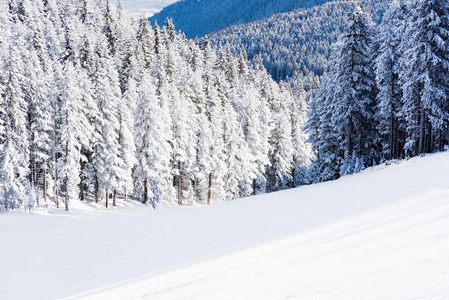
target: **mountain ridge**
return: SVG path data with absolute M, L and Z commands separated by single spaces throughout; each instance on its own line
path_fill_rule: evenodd
M 194 38 L 203 36 L 220 30 L 227 27 L 264 19 L 278 13 L 282 13 L 292 11 L 301 8 L 308 8 L 334 0 L 284 0 L 268 3 L 264 0 L 204 0 L 200 1 L 196 0 L 184 0 L 172 4 L 166 7 L 158 13 L 148 19 L 153 23 L 163 24 L 167 18 L 170 18 L 178 29 L 185 33 L 187 38 Z

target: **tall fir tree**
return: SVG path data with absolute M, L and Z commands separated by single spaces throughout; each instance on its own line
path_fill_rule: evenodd
M 407 24 L 403 39 L 400 47 L 403 54 L 400 60 L 401 70 L 399 74 L 403 93 L 402 100 L 404 106 L 403 113 L 407 126 L 407 139 L 405 147 L 408 155 L 416 155 L 442 148 L 447 137 L 449 108 L 448 104 L 449 84 L 449 4 L 443 0 L 432 0 L 428 1 L 416 0 L 409 0 L 408 5 L 408 15 L 406 20 Z
M 371 33 L 363 12 L 358 6 L 355 11 L 348 16 L 349 20 L 348 32 L 344 34 L 341 44 L 338 49 L 338 56 L 335 62 L 336 66 L 335 79 L 335 111 L 332 118 L 333 125 L 340 134 L 340 147 L 343 153 L 343 162 L 341 168 L 341 175 L 354 173 L 357 160 L 362 161 L 365 166 L 372 165 L 375 158 L 375 144 L 377 140 L 375 136 L 373 112 L 374 114 L 374 76 L 370 60 L 370 53 Z
M 403 156 L 404 139 L 405 135 L 404 130 L 404 122 L 401 115 L 402 109 L 402 105 L 401 101 L 402 93 L 401 87 L 399 81 L 399 59 L 401 54 L 399 47 L 404 32 L 402 26 L 405 17 L 404 12 L 404 5 L 402 0 L 394 1 L 385 14 L 376 39 L 379 45 L 378 54 L 375 63 L 376 82 L 378 89 L 376 100 L 376 110 L 375 117 L 378 121 L 378 130 L 381 135 L 384 159 L 397 159 Z

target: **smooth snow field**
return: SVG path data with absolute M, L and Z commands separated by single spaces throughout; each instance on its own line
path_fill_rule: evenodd
M 71 213 L 51 206 L 47 212 L 37 208 L 34 213 L 8 212 L 0 214 L 0 299 L 213 299 L 449 299 L 449 151 L 412 159 L 396 164 L 378 166 L 336 181 L 207 206 L 194 208 L 158 207 L 156 211 L 138 204 L 119 201 L 117 209 L 72 201 Z

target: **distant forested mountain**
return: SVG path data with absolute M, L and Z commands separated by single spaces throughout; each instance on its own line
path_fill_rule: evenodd
M 178 29 L 184 32 L 188 38 L 202 37 L 207 34 L 218 31 L 226 27 L 250 22 L 267 18 L 275 14 L 289 12 L 301 8 L 308 8 L 328 2 L 330 0 L 278 0 L 274 1 L 258 0 L 183 0 L 175 3 L 165 8 L 160 12 L 149 19 L 153 23 L 157 21 L 159 24 L 163 24 L 167 18 L 171 18 Z
M 273 78 L 277 81 L 289 79 L 296 83 L 301 82 L 306 87 L 312 85 L 314 75 L 321 76 L 326 69 L 333 44 L 337 42 L 339 37 L 346 29 L 348 25 L 348 14 L 354 10 L 356 4 L 351 1 L 335 1 L 307 9 L 302 9 L 287 13 L 274 15 L 264 20 L 227 28 L 207 37 L 213 45 L 228 45 L 233 53 L 241 53 L 245 52 L 251 61 L 255 56 L 261 54 L 264 65 Z M 385 0 L 361 0 L 358 4 L 366 14 L 367 18 L 378 24 L 381 20 L 389 2 Z

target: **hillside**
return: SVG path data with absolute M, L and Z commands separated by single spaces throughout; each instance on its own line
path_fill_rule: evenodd
M 333 45 L 337 42 L 342 33 L 346 31 L 348 22 L 347 14 L 354 10 L 354 1 L 336 1 L 306 9 L 302 9 L 287 13 L 274 15 L 264 20 L 227 28 L 208 36 L 213 45 L 230 45 L 232 51 L 237 54 L 245 51 L 251 61 L 258 53 L 262 55 L 265 67 L 276 81 L 284 80 L 288 78 L 296 84 L 304 81 L 306 87 L 311 86 L 312 78 L 316 75 L 321 76 L 328 66 L 328 62 Z M 375 24 L 379 24 L 390 0 L 362 0 L 357 3 L 365 13 Z
M 47 211 L 36 210 L 33 214 L 10 212 L 0 214 L 0 231 L 2 266 L 0 270 L 0 299 L 54 299 L 63 297 L 97 299 L 228 299 L 441 299 L 448 298 L 449 244 L 446 239 L 449 226 L 449 183 L 446 176 L 449 165 L 449 151 L 411 159 L 387 166 L 381 165 L 335 181 L 208 206 L 191 208 L 161 207 L 154 211 L 133 202 L 118 202 L 118 208 L 106 208 L 78 202 L 70 214 L 50 206 Z
M 156 21 L 161 25 L 168 18 L 172 19 L 177 28 L 184 32 L 188 38 L 201 37 L 205 35 L 222 29 L 229 26 L 237 25 L 267 18 L 275 14 L 287 12 L 300 8 L 307 8 L 327 2 L 330 0 L 283 0 L 277 1 L 255 0 L 205 0 L 201 1 L 195 0 L 183 0 L 166 7 L 160 12 L 149 18 L 152 23 Z

